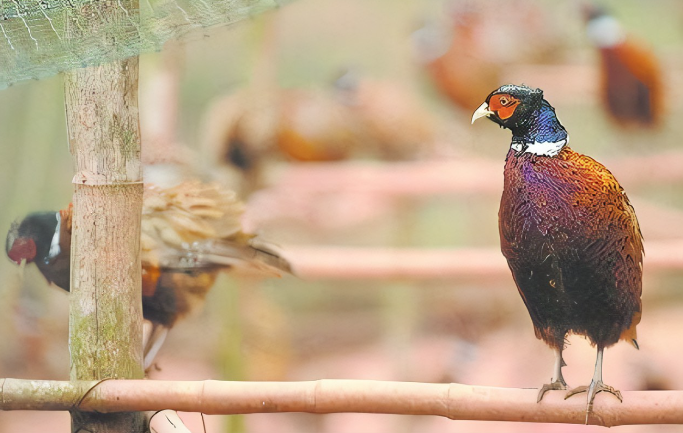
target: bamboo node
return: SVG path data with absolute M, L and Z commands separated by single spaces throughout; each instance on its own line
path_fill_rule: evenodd
M 72 179 L 72 184 L 93 186 L 114 185 L 143 184 L 142 179 L 129 181 L 127 176 L 123 175 L 118 178 L 116 177 L 112 178 L 106 175 L 96 173 L 89 171 L 81 170 L 76 173 Z

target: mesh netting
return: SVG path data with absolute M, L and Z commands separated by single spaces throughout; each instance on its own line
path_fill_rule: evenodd
M 0 89 L 21 80 L 42 78 L 76 68 L 124 59 L 145 52 L 159 50 L 167 40 L 187 38 L 196 29 L 229 24 L 281 4 L 284 0 L 138 0 L 117 0 L 0 0 Z

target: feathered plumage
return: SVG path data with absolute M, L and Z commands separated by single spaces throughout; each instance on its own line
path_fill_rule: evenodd
M 641 317 L 642 267 L 643 248 L 642 238 L 635 212 L 624 191 L 615 178 L 602 164 L 569 148 L 567 132 L 558 120 L 553 107 L 544 99 L 542 90 L 520 86 L 506 85 L 492 92 L 473 117 L 473 121 L 484 116 L 513 132 L 512 144 L 506 159 L 504 174 L 505 179 L 499 214 L 501 246 L 520 294 L 530 314 L 536 335 L 556 351 L 556 359 L 552 382 L 539 390 L 538 401 L 549 389 L 567 389 L 560 369 L 564 364 L 562 356 L 566 336 L 570 333 L 586 336 L 598 351 L 595 374 L 589 387 L 581 387 L 571 391 L 568 396 L 588 389 L 588 413 L 596 393 L 607 390 L 621 399 L 620 393 L 602 382 L 602 362 L 603 350 L 624 338 L 637 348 L 636 327 Z
M 166 189 L 149 183 L 145 185 L 142 216 L 141 251 L 142 273 L 142 301 L 144 318 L 167 329 L 203 301 L 220 271 L 232 270 L 271 277 L 291 271 L 290 265 L 271 245 L 242 231 L 240 219 L 244 207 L 232 191 L 226 190 L 215 184 L 205 184 L 198 181 L 187 181 Z M 26 262 L 35 263 L 47 280 L 68 291 L 70 282 L 71 207 L 64 211 L 32 213 L 15 225 L 8 232 L 6 248 L 8 257 L 16 263 Z

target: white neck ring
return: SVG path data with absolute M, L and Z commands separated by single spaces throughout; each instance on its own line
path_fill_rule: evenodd
M 541 156 L 556 156 L 568 142 L 568 136 L 567 138 L 556 142 L 544 142 L 522 143 L 512 143 L 511 148 L 518 152 L 529 153 Z

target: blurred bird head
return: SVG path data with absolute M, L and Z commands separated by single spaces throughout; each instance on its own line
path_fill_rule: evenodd
M 522 85 L 521 86 L 509 84 L 502 86 L 494 91 L 487 97 L 485 101 L 474 113 L 472 119 L 472 123 L 482 117 L 487 117 L 492 121 L 507 129 L 514 131 L 519 128 L 525 126 L 534 111 L 540 109 L 543 99 L 543 91 L 540 89 L 535 89 Z
M 431 18 L 425 18 L 418 23 L 417 28 L 411 35 L 411 46 L 413 58 L 420 64 L 428 64 L 438 59 L 448 52 L 453 40 L 453 29 L 443 23 Z
M 332 85 L 333 88 L 336 92 L 336 98 L 343 104 L 349 106 L 355 106 L 359 104 L 358 97 L 358 91 L 361 84 L 361 79 L 362 79 L 357 70 L 351 67 L 343 67 L 338 72 L 334 78 Z
M 609 48 L 621 44 L 625 38 L 625 33 L 618 21 L 612 16 L 608 12 L 605 8 L 591 3 L 584 3 L 582 6 L 582 12 L 586 25 L 586 33 L 592 44 L 600 48 Z
M 51 251 L 55 248 L 59 248 L 58 239 L 54 242 L 54 237 L 59 235 L 58 225 L 60 222 L 60 217 L 58 212 L 41 212 L 30 214 L 20 222 L 15 220 L 8 233 L 6 241 L 6 251 L 8 258 L 19 265 L 24 259 L 27 263 L 31 263 L 38 257 L 44 257 L 47 261 L 52 256 L 58 254 L 60 251 Z

